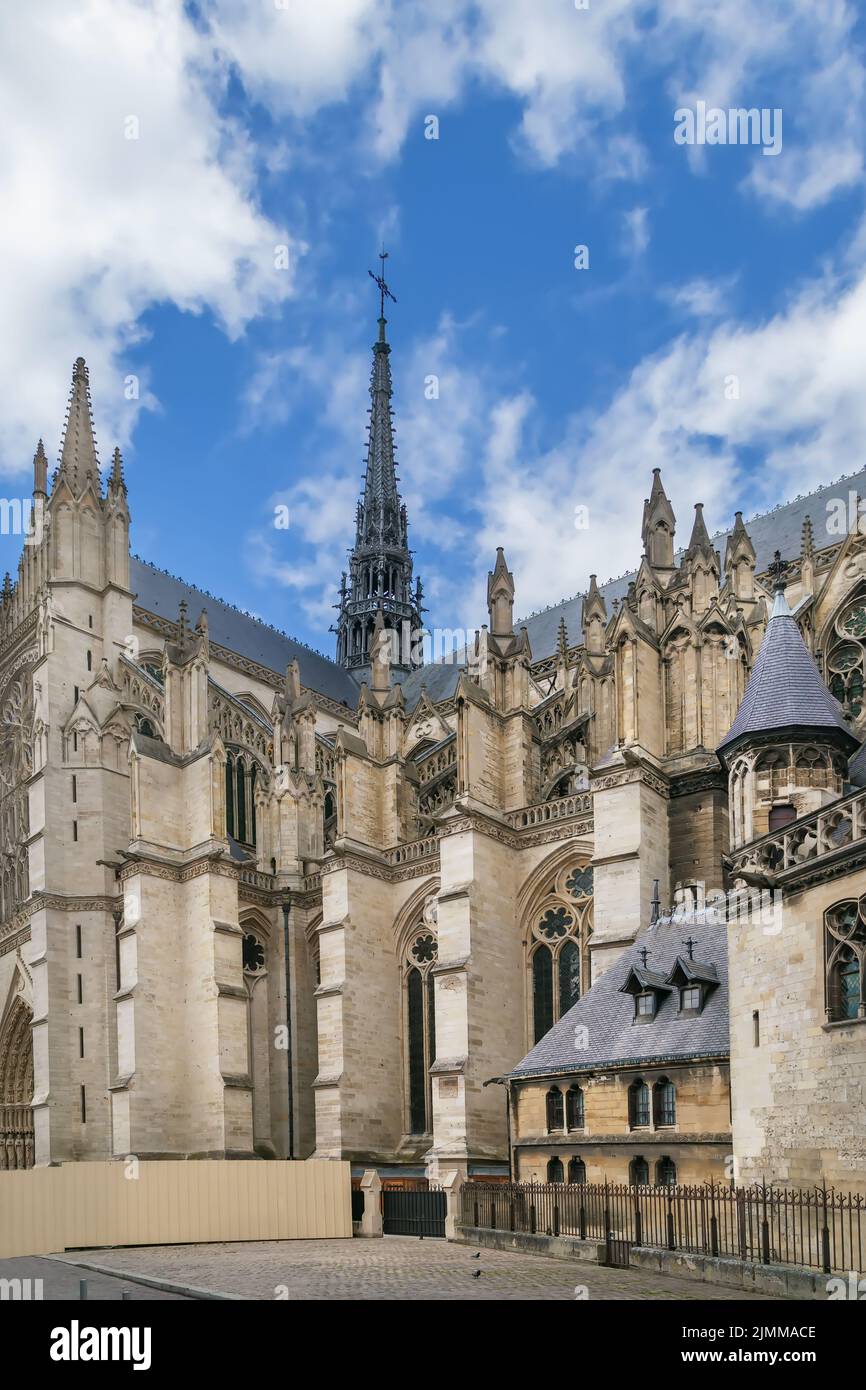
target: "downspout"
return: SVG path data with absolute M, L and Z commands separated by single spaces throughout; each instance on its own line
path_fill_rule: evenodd
M 281 904 L 283 917 L 284 956 L 286 1003 L 287 1050 L 288 1155 L 289 1160 L 294 1158 L 293 1074 L 292 1035 L 291 979 L 289 945 L 289 926 L 290 900 L 286 899 Z

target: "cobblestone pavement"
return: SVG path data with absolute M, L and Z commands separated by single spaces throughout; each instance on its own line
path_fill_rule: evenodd
M 574 1300 L 576 1285 L 586 1286 L 589 1300 L 690 1300 L 711 1301 L 765 1298 L 682 1278 L 636 1270 L 619 1270 L 539 1256 L 484 1250 L 476 1260 L 476 1247 L 390 1235 L 379 1240 L 305 1240 L 119 1249 L 82 1252 L 80 1258 L 121 1270 L 247 1298 L 306 1300 Z
M 20 1257 L 0 1261 L 0 1280 L 42 1280 L 42 1301 L 80 1301 L 80 1280 L 87 1280 L 87 1301 L 122 1301 L 122 1294 L 125 1290 L 130 1301 L 155 1300 L 186 1301 L 183 1295 L 171 1292 L 165 1292 L 112 1277 L 101 1275 L 55 1259 L 35 1257 Z M 31 1282 L 31 1296 L 36 1286 Z

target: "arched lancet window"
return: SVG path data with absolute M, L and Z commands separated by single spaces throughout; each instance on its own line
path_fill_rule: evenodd
M 226 761 L 225 790 L 226 812 L 226 824 L 227 834 L 234 837 L 235 833 L 234 803 L 235 797 L 234 766 L 234 760 L 229 753 Z
M 242 842 L 246 842 L 247 836 L 246 791 L 246 770 L 243 758 L 239 757 L 237 761 L 236 770 L 236 838 Z
M 583 1129 L 585 1124 L 584 1093 L 578 1085 L 572 1085 L 566 1095 L 566 1122 L 568 1130 Z
M 548 1161 L 547 1168 L 547 1182 L 561 1184 L 564 1180 L 564 1172 L 562 1160 L 557 1157 L 553 1157 Z
M 578 1156 L 574 1156 L 569 1160 L 568 1171 L 568 1184 L 584 1185 L 587 1179 L 585 1162 Z
M 580 997 L 580 948 L 576 941 L 569 940 L 564 943 L 559 955 L 558 963 L 559 981 L 559 1016 L 562 1017 Z
M 629 1167 L 629 1181 L 631 1186 L 646 1185 L 649 1183 L 649 1169 L 647 1161 L 641 1156 L 637 1156 L 631 1160 Z
M 653 1101 L 654 1123 L 658 1126 L 674 1126 L 676 1122 L 676 1105 L 675 1086 L 666 1078 L 662 1078 L 653 1086 Z
M 411 938 L 404 964 L 406 1051 L 409 1132 L 414 1135 L 430 1134 L 432 1127 L 432 1098 L 429 1072 L 436 1055 L 435 1030 L 435 999 L 432 969 L 439 955 L 436 937 L 426 919 Z
M 828 1021 L 835 1022 L 866 1017 L 866 894 L 858 900 L 853 899 L 835 904 L 825 914 L 826 995 Z
M 637 1078 L 629 1087 L 628 1096 L 629 1123 L 632 1128 L 650 1126 L 650 1104 L 649 1089 L 646 1083 Z
M 257 816 L 255 800 L 255 791 L 258 767 L 254 762 L 250 769 L 249 784 L 250 814 L 250 841 L 254 847 L 257 842 Z
M 833 626 L 833 637 L 827 653 L 827 680 L 831 692 L 850 716 L 858 720 L 864 709 L 864 657 L 866 653 L 866 600 L 862 596 L 844 607 Z
M 564 1129 L 564 1105 L 562 1091 L 557 1087 L 551 1087 L 546 1094 L 546 1123 L 548 1131 L 558 1131 Z
M 592 867 L 572 864 L 553 873 L 540 902 L 533 912 L 528 944 L 531 976 L 532 1028 L 533 1041 L 538 1042 L 550 1029 L 580 998 L 587 945 L 591 932 L 593 874 Z
M 669 1156 L 664 1156 L 657 1161 L 655 1180 L 656 1186 L 671 1186 L 676 1185 L 677 1179 L 677 1173 L 676 1166 L 673 1160 Z
M 534 1036 L 537 1043 L 550 1030 L 554 1021 L 553 998 L 553 957 L 549 948 L 542 944 L 536 948 L 532 960 Z

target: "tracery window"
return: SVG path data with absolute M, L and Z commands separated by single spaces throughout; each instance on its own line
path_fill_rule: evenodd
M 435 1059 L 435 1002 L 432 969 L 438 958 L 438 945 L 431 912 L 425 909 L 425 918 L 410 938 L 404 960 L 404 1002 L 409 1132 L 414 1135 L 429 1134 L 432 1130 L 432 1105 L 430 1069 Z
M 569 865 L 553 875 L 545 893 L 533 914 L 528 946 L 531 979 L 532 1025 L 533 1041 L 538 1042 L 581 996 L 587 943 L 590 935 L 593 885 L 591 866 Z
M 864 708 L 864 658 L 866 651 L 866 601 L 861 597 L 845 607 L 834 623 L 835 644 L 829 648 L 827 660 L 827 678 L 831 692 L 847 712 L 854 718 L 859 718 Z
M 255 799 L 255 790 L 260 768 L 255 761 L 238 750 L 228 751 L 225 772 L 226 832 L 240 843 L 254 847 L 257 842 L 257 823 Z
M 866 1017 L 866 894 L 858 900 L 843 901 L 831 907 L 825 914 L 826 996 L 827 1016 L 829 1021 L 841 1021 Z

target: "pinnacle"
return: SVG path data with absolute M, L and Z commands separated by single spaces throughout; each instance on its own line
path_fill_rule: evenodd
M 89 376 L 84 357 L 78 357 L 74 363 L 59 469 L 59 474 L 64 476 L 75 491 L 83 490 L 88 481 L 100 488 L 99 466 L 94 433 L 89 387 Z
M 706 527 L 703 516 L 703 503 L 695 503 L 695 518 L 692 533 L 687 552 L 690 557 L 698 552 L 711 553 L 713 548 Z

